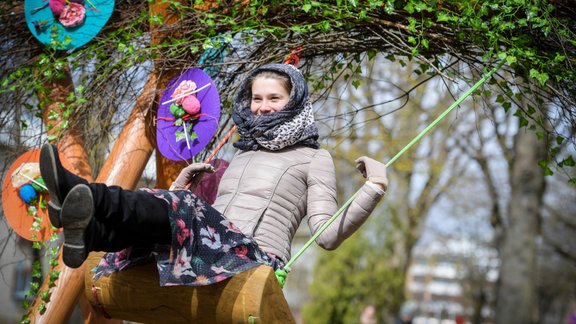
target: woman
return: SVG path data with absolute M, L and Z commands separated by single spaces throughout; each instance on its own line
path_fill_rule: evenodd
M 319 149 L 317 129 L 314 120 L 306 83 L 301 73 L 291 65 L 269 64 L 253 70 L 240 87 L 235 99 L 233 117 L 241 138 L 233 145 L 239 149 L 222 178 L 215 203 L 211 207 L 184 188 L 192 180 L 198 180 L 203 172 L 211 172 L 210 166 L 205 164 L 192 164 L 184 169 L 169 190 L 149 189 L 130 191 L 113 186 L 86 182 L 62 168 L 55 147 L 47 145 L 41 149 L 41 171 L 52 199 L 51 220 L 55 223 L 61 222 L 64 232 L 63 259 L 68 266 L 79 267 L 89 251 L 121 251 L 107 254 L 95 271 L 96 277 L 116 271 L 145 259 L 147 254 L 137 258 L 134 254 L 135 248 L 157 244 L 153 249 L 161 279 L 161 285 L 202 285 L 220 281 L 257 265 L 266 264 L 278 269 L 290 258 L 291 241 L 302 219 L 307 215 L 311 233 L 317 231 L 337 210 L 335 169 L 331 156 L 326 150 Z M 317 243 L 325 249 L 334 249 L 362 225 L 385 193 L 387 186 L 385 165 L 366 157 L 356 159 L 357 167 L 368 180 L 345 213 L 317 238 Z

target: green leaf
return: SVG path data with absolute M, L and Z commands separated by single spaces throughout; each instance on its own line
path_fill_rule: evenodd
M 436 21 L 439 22 L 446 22 L 451 20 L 451 16 L 450 16 L 445 12 L 439 12 L 437 15 Z
M 50 265 L 53 267 L 57 266 L 59 263 L 57 258 L 52 259 L 50 261 Z
M 320 26 L 321 27 L 321 31 L 324 32 L 329 32 L 331 30 L 331 26 L 329 22 L 329 21 L 326 20 L 322 22 Z
M 71 43 L 73 40 L 73 38 L 68 35 L 67 34 L 64 38 L 63 45 L 67 45 Z
M 190 52 L 193 54 L 197 53 L 200 49 L 200 47 L 196 45 L 193 45 L 189 47 Z
M 390 15 L 394 13 L 394 0 L 389 0 L 386 2 L 385 9 L 386 14 Z
M 43 304 L 39 305 L 38 310 L 39 314 L 44 314 L 46 310 L 46 303 L 41 303 Z
M 555 62 L 564 62 L 566 58 L 566 56 L 560 53 L 556 53 L 556 55 L 554 59 Z
M 411 2 L 408 2 L 404 8 L 404 10 L 406 10 L 408 14 L 413 14 L 414 12 L 414 7 Z
M 553 175 L 553 174 L 552 170 L 548 167 L 548 161 L 544 160 L 542 160 L 538 162 L 538 165 L 544 170 L 544 174 L 547 176 L 549 176 Z
M 572 156 L 567 156 L 569 157 L 565 159 L 558 164 L 561 166 L 565 166 L 572 167 L 576 166 L 576 163 Z
M 37 291 L 39 287 L 39 286 L 38 282 L 34 282 L 36 281 L 30 283 L 30 290 L 33 291 Z
M 309 3 L 306 3 L 302 6 L 302 10 L 306 13 L 308 13 L 312 7 L 313 6 Z
M 378 53 L 374 50 L 369 50 L 367 53 L 369 61 L 370 60 L 372 60 L 377 54 Z
M 185 133 L 182 131 L 176 131 L 175 133 L 176 141 L 186 140 L 185 139 Z
M 425 47 L 424 48 L 428 49 L 429 47 L 429 43 L 428 39 L 424 38 L 422 38 L 421 40 L 421 44 Z
M 53 270 L 55 271 L 51 271 L 49 275 L 50 281 L 51 285 L 52 284 L 57 280 L 58 280 L 60 273 L 60 271 Z
M 421 2 L 416 2 L 416 5 L 414 7 L 415 10 L 419 12 L 426 11 L 431 11 L 431 9 L 428 5 L 428 4 L 423 1 L 419 1 Z
M 352 81 L 352 85 L 357 89 L 360 86 L 361 82 L 361 81 L 357 79 Z
M 25 316 L 21 319 L 20 324 L 30 324 L 31 322 L 28 315 L 23 315 Z M 26 309 L 30 306 L 29 305 L 26 307 L 23 308 Z
M 548 79 L 549 77 L 547 73 L 541 72 L 538 71 L 534 69 L 530 69 L 530 77 L 531 77 L 539 81 L 541 85 L 544 85 Z
M 42 301 L 47 302 L 50 300 L 50 295 L 51 295 L 49 290 L 46 290 L 39 293 L 39 297 L 40 297 Z
M 415 33 L 417 30 L 416 26 L 417 22 L 415 18 L 411 17 L 408 18 L 409 23 L 407 27 L 409 31 Z

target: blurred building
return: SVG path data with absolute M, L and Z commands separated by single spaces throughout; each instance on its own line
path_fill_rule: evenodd
M 402 310 L 402 316 L 408 315 L 413 318 L 413 323 L 458 323 L 471 322 L 478 317 L 482 323 L 493 323 L 493 306 L 495 282 L 497 278 L 497 258 L 496 251 L 488 248 L 480 248 L 468 241 L 460 240 L 452 240 L 445 242 L 433 242 L 429 244 L 416 247 L 407 275 L 407 301 Z

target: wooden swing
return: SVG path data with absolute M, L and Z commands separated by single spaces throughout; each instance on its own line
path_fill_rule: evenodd
M 109 276 L 103 276 L 94 282 L 91 271 L 100 261 L 105 252 L 90 253 L 83 266 L 85 283 L 84 292 L 93 309 L 105 317 L 147 323 L 165 322 L 174 323 L 295 323 L 293 316 L 283 294 L 281 286 L 272 267 L 262 265 L 241 273 L 219 283 L 199 287 L 183 286 L 160 286 L 156 263 L 138 266 L 113 273 Z M 233 126 L 210 156 L 206 159 L 205 164 L 209 161 L 235 130 Z
M 294 319 L 272 268 L 267 266 L 260 266 L 242 273 L 222 282 L 211 285 L 199 287 L 180 286 L 160 287 L 158 272 L 155 263 L 135 267 L 114 273 L 110 276 L 103 276 L 94 282 L 90 271 L 101 259 L 103 253 L 91 253 L 85 264 L 85 294 L 93 308 L 106 317 L 147 323 L 294 323 Z

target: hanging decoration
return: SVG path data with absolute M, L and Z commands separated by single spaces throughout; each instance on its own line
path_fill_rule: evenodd
M 27 240 L 38 242 L 48 240 L 54 233 L 59 231 L 51 226 L 47 212 L 48 193 L 44 182 L 40 174 L 39 163 L 40 149 L 34 149 L 23 154 L 14 162 L 5 174 L 5 176 L 2 187 L 2 207 L 7 220 L 9 224 L 16 233 Z M 61 156 L 60 158 L 63 164 L 67 169 L 72 169 L 67 160 Z
M 157 137 L 158 149 L 163 156 L 174 161 L 188 160 L 201 151 L 209 144 L 217 129 L 220 115 L 220 99 L 219 94 L 211 78 L 203 70 L 196 68 L 191 68 L 170 82 L 161 97 L 157 117 Z
M 114 7 L 114 0 L 25 0 L 24 5 L 25 16 L 28 27 L 32 33 L 41 43 L 45 44 L 54 49 L 63 50 L 67 50 L 77 48 L 85 44 L 95 37 L 107 22 L 111 15 Z

